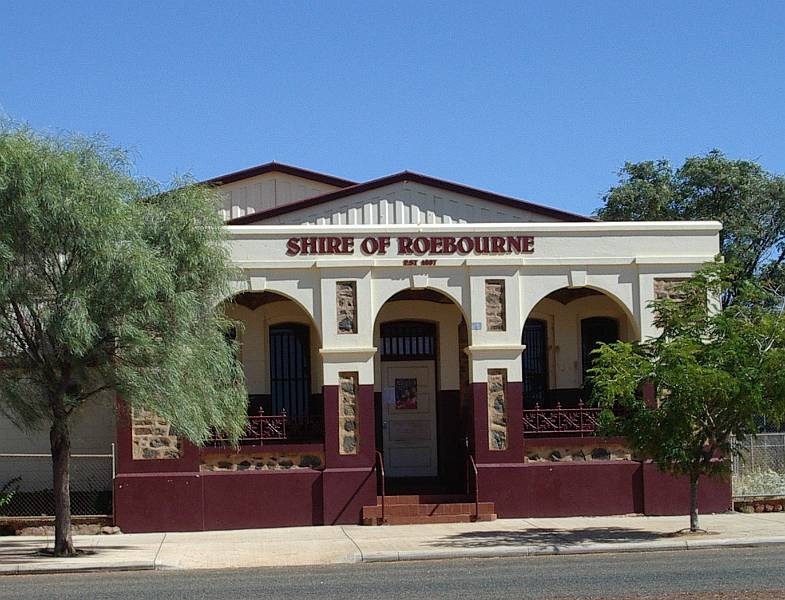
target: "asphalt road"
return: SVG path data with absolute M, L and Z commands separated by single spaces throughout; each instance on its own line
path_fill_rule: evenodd
M 215 571 L 174 571 L 13 576 L 0 577 L 0 598 L 77 599 L 131 598 L 135 600 L 184 598 L 213 600 L 253 598 L 298 599 L 398 599 L 421 598 L 451 600 L 489 598 L 496 600 L 534 598 L 621 598 L 638 597 L 673 598 L 673 594 L 692 593 L 678 598 L 703 599 L 758 598 L 772 600 L 785 597 L 785 546 L 768 546 L 763 548 L 702 550 L 578 556 L 548 556 L 517 559 L 493 559 L 430 561 L 311 567 L 250 569 Z

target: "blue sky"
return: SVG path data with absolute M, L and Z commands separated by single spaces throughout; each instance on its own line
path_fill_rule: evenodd
M 162 180 L 183 172 L 206 178 L 274 159 L 360 181 L 407 169 L 587 214 L 596 208 L 624 162 L 667 157 L 674 161 L 718 147 L 732 157 L 757 160 L 772 172 L 785 173 L 785 2 L 497 2 L 493 3 L 369 2 L 40 2 L 0 0 L 0 112 L 38 128 L 107 133 L 116 144 L 132 148 L 139 173 Z

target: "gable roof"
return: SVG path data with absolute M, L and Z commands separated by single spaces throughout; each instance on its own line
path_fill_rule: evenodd
M 590 217 L 518 199 L 409 171 L 403 171 L 395 174 L 345 187 L 341 189 L 288 204 L 278 206 L 232 219 L 227 221 L 227 225 L 239 225 L 252 224 L 273 217 L 353 195 L 403 181 L 413 182 L 448 191 L 547 216 L 562 221 L 577 222 L 589 222 L 597 220 Z
M 325 174 L 278 162 L 273 161 L 219 176 L 200 182 L 201 184 L 212 185 L 222 185 L 235 182 L 273 172 L 279 172 L 341 188 L 344 188 L 356 185 L 357 182 Z

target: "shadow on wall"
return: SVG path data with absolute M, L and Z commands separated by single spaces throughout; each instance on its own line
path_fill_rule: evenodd
M 629 528 L 609 527 L 592 527 L 568 530 L 547 528 L 535 528 L 519 531 L 486 531 L 468 532 L 457 534 L 435 541 L 430 545 L 445 547 L 477 548 L 499 546 L 549 546 L 569 544 L 632 542 L 652 541 L 669 537 L 669 534 L 652 532 Z

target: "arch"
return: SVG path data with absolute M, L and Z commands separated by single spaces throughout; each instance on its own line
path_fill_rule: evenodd
M 535 309 L 542 301 L 563 290 L 571 291 L 589 290 L 607 297 L 613 301 L 621 310 L 625 315 L 627 323 L 630 328 L 630 337 L 634 339 L 640 339 L 640 329 L 639 324 L 632 309 L 619 295 L 605 287 L 594 284 L 588 284 L 581 286 L 576 286 L 556 285 L 547 289 L 545 292 L 541 292 L 537 300 L 530 303 L 527 302 L 528 309 L 523 316 L 523 322 L 525 323 Z
M 313 328 L 317 335 L 320 347 L 321 345 L 322 334 L 320 324 L 313 314 L 312 315 L 300 300 L 280 290 L 270 288 L 263 290 L 240 290 L 223 300 L 223 304 L 231 303 L 253 311 L 267 304 L 278 301 L 291 301 L 306 318 L 306 322 Z M 238 301 L 238 299 L 248 298 L 248 302 Z M 278 321 L 274 321 L 269 324 L 274 324 Z M 259 300 L 254 302 L 254 297 Z
M 432 285 L 428 285 L 421 287 L 413 287 L 408 280 L 401 280 L 400 285 L 385 296 L 383 300 L 379 302 L 375 309 L 373 316 L 374 332 L 376 329 L 380 313 L 386 304 L 392 300 L 396 300 L 401 299 L 395 297 L 408 292 L 416 293 L 421 292 L 436 294 L 450 301 L 451 304 L 457 307 L 464 321 L 467 325 L 471 323 L 470 315 L 466 311 L 460 301 L 451 293 L 437 286 Z M 471 344 L 471 328 L 469 328 L 469 344 Z M 424 300 L 424 298 L 410 298 L 413 300 Z
M 468 356 L 463 350 L 468 344 L 465 333 L 466 313 L 453 296 L 435 286 L 399 286 L 396 281 L 396 290 L 389 294 L 373 316 L 373 341 L 377 351 L 374 357 L 375 402 L 374 407 L 377 450 L 382 452 L 388 477 L 429 477 L 434 479 L 445 493 L 452 493 L 465 488 L 463 454 L 465 420 L 471 399 L 468 372 Z
M 581 400 L 586 401 L 587 390 L 586 385 L 587 355 L 598 341 L 609 341 L 619 339 L 636 339 L 638 335 L 635 321 L 626 306 L 617 296 L 595 286 L 566 287 L 562 286 L 545 293 L 530 308 L 525 319 L 521 336 L 522 343 L 527 347 L 521 356 L 524 386 L 524 408 L 533 409 L 537 405 L 551 408 L 559 404 L 564 408 L 576 407 Z M 530 348 L 536 356 L 528 355 Z

